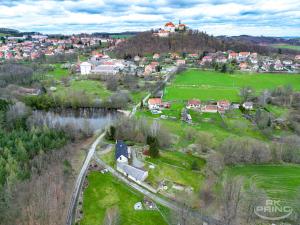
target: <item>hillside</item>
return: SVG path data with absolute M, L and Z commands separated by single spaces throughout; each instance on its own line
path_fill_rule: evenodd
M 115 50 L 114 50 L 117 56 L 122 57 L 126 56 L 143 55 L 156 52 L 162 53 L 173 52 L 180 52 L 201 53 L 204 51 L 208 51 L 210 52 L 231 50 L 238 51 L 249 51 L 256 52 L 264 54 L 268 54 L 275 51 L 274 49 L 244 41 L 228 40 L 221 40 L 215 37 L 209 35 L 205 33 L 197 31 L 190 31 L 185 33 L 177 33 L 173 34 L 168 37 L 164 38 L 157 37 L 152 35 L 152 32 L 145 32 L 141 33 L 126 41 L 118 45 Z
M 274 47 L 276 48 L 280 48 L 283 50 L 282 53 L 290 54 L 294 54 L 300 51 L 299 49 L 300 47 L 300 39 L 298 38 L 289 38 L 275 37 L 257 36 L 241 35 L 239 36 L 230 36 L 232 37 L 224 36 L 218 36 L 217 38 L 222 41 L 231 42 L 246 42 L 257 45 Z

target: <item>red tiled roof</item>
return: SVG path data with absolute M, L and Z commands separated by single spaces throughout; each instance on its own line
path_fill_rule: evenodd
M 171 22 L 169 22 L 165 24 L 165 27 L 175 27 L 175 25 Z
M 250 52 L 240 52 L 239 55 L 244 56 L 246 56 L 250 55 Z
M 151 105 L 161 105 L 162 103 L 162 102 L 161 98 L 151 98 L 148 100 L 148 104 Z
M 189 100 L 188 103 L 188 105 L 200 105 L 201 103 L 201 101 L 197 100 Z

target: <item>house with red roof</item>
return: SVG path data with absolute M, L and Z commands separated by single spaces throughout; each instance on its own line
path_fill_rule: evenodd
M 150 98 L 148 101 L 148 106 L 149 110 L 156 110 L 160 108 L 162 104 L 162 102 L 161 98 Z
M 231 51 L 228 55 L 228 59 L 230 60 L 237 59 L 238 55 L 238 53 L 232 52 Z
M 213 60 L 212 56 L 204 56 L 201 61 L 202 66 L 203 65 L 207 63 L 211 63 Z
M 225 110 L 229 110 L 230 106 L 230 102 L 227 100 L 221 100 L 217 102 L 217 104 L 218 110 L 225 111 Z
M 238 60 L 241 61 L 246 61 L 250 55 L 252 53 L 248 52 L 239 52 L 238 56 Z
M 203 112 L 213 113 L 217 113 L 218 112 L 218 108 L 217 105 L 204 105 L 201 110 Z
M 189 100 L 187 103 L 186 109 L 187 108 L 189 109 L 194 108 L 192 109 L 197 109 L 201 107 L 201 101 L 200 100 L 196 100 L 192 99 L 194 100 Z

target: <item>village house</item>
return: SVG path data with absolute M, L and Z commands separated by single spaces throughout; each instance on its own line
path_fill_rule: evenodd
M 238 56 L 237 60 L 238 58 L 238 61 L 246 61 L 250 55 L 252 53 L 248 52 L 239 52 Z
M 237 59 L 238 55 L 238 53 L 232 52 L 231 51 L 228 55 L 228 59 L 230 60 Z
M 229 110 L 230 108 L 230 102 L 227 100 L 221 100 L 217 102 L 217 106 L 219 110 Z
M 248 110 L 252 110 L 253 108 L 253 102 L 244 102 L 243 105 L 244 108 Z
M 207 63 L 211 63 L 213 60 L 212 56 L 204 56 L 201 61 L 202 66 L 203 65 Z
M 149 110 L 156 110 L 160 108 L 162 104 L 162 102 L 161 98 L 150 98 L 148 101 L 148 106 Z
M 221 56 L 217 57 L 215 61 L 218 63 L 226 63 L 227 61 L 226 57 L 224 56 Z
M 276 60 L 275 64 L 274 65 L 274 70 L 278 71 L 282 71 L 284 69 L 283 65 L 280 60 Z
M 149 65 L 145 66 L 144 73 L 144 75 L 149 75 L 154 72 L 156 72 L 156 70 L 159 65 L 159 63 L 157 62 L 151 62 Z
M 187 104 L 186 108 L 191 109 L 197 109 L 201 108 L 201 101 L 197 100 L 189 100 Z
M 117 139 L 115 149 L 116 147 L 115 158 L 117 166 L 117 171 L 121 172 L 123 174 L 130 179 L 138 183 L 140 183 L 144 181 L 148 176 L 148 171 L 145 171 L 139 168 L 133 166 L 129 164 L 129 160 L 131 157 L 131 152 L 129 147 L 122 140 L 118 140 Z
M 87 75 L 91 73 L 92 68 L 92 64 L 88 62 L 84 62 L 80 64 L 80 71 L 81 75 Z
M 116 143 L 116 151 L 115 156 L 118 163 L 128 163 L 128 159 L 130 158 L 130 148 L 128 148 L 128 147 L 123 141 L 119 140 Z
M 215 113 L 219 112 L 218 111 L 218 109 L 217 105 L 204 105 L 201 109 L 202 112 Z

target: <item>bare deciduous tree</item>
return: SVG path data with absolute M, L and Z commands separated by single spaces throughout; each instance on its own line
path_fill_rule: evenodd
M 236 177 L 234 178 L 230 178 L 226 179 L 224 184 L 223 187 L 221 197 L 222 217 L 222 221 L 224 225 L 238 225 L 238 216 L 239 208 L 241 203 L 242 195 L 242 190 L 243 182 L 241 178 L 240 177 Z

